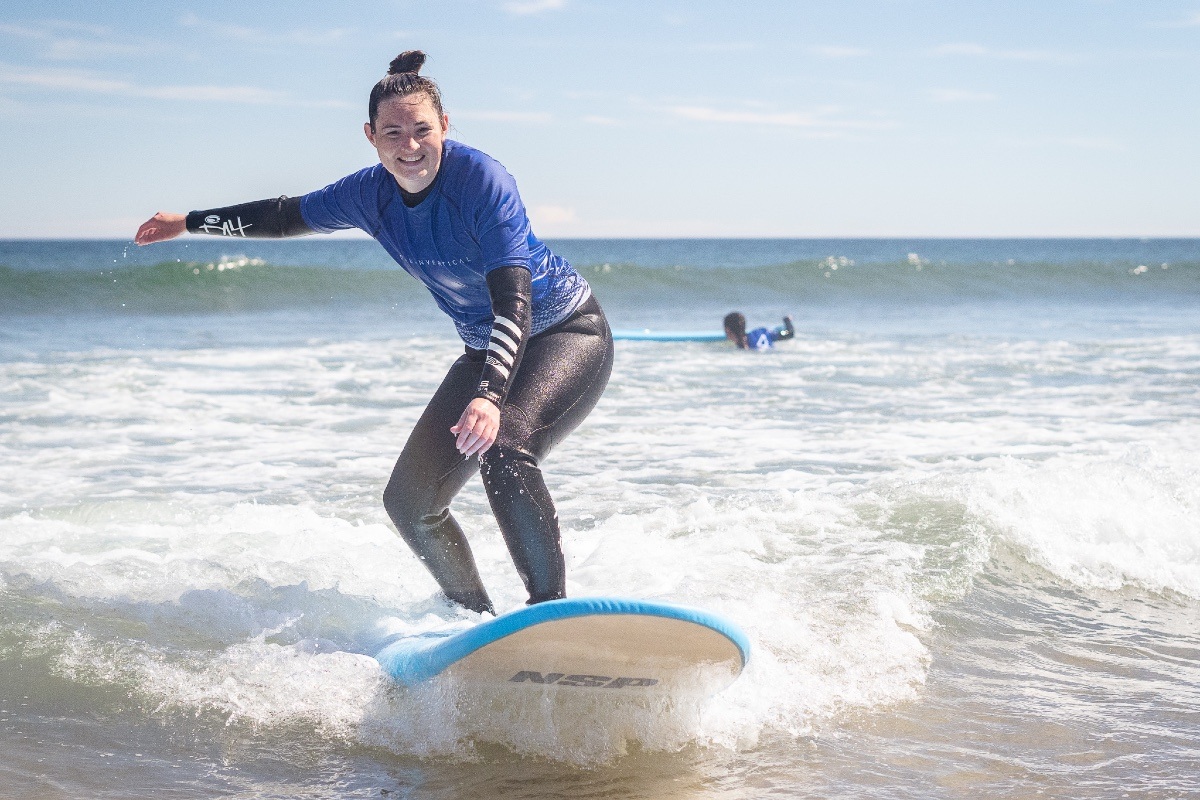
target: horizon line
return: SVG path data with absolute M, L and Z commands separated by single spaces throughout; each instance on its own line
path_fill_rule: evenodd
M 1200 240 L 1200 233 L 1185 234 L 991 234 L 977 235 L 955 234 L 918 234 L 896 235 L 871 234 L 851 235 L 847 234 L 827 235 L 663 235 L 659 236 L 635 235 L 560 235 L 538 236 L 543 241 L 567 240 L 608 241 L 616 240 L 643 241 L 686 240 L 690 241 L 833 240 L 1102 240 L 1106 241 L 1123 240 Z M 181 237 L 156 244 L 231 241 L 277 244 L 301 241 L 318 241 L 336 243 L 351 241 L 374 242 L 371 236 L 330 236 L 317 234 L 312 236 L 301 236 L 281 238 L 198 236 Z M 132 238 L 95 236 L 0 236 L 0 243 L 35 242 L 123 242 L 139 248 L 153 245 L 137 246 Z

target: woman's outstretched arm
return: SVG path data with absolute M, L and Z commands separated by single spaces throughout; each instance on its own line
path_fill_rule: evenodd
M 281 197 L 201 211 L 193 211 L 186 215 L 168 212 L 159 212 L 140 226 L 135 236 L 135 244 L 144 245 L 176 238 L 186 232 L 250 238 L 282 238 L 310 234 L 314 232 L 304 219 L 300 210 L 300 198 Z

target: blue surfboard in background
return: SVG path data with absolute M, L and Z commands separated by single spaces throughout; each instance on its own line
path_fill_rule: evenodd
M 613 340 L 648 341 L 677 342 L 703 342 L 720 341 L 726 338 L 723 332 L 705 331 L 659 331 L 647 329 L 617 329 L 613 331 Z

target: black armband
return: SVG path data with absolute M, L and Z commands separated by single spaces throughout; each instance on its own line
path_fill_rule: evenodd
M 300 198 L 280 197 L 203 211 L 192 211 L 186 217 L 187 232 L 251 238 L 283 238 L 315 233 L 305 222 L 300 210 Z
M 531 328 L 532 276 L 526 267 L 500 267 L 486 274 L 494 319 L 492 330 L 476 396 L 487 398 L 501 408 L 519 366 Z

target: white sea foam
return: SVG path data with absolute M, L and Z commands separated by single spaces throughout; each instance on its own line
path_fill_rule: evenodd
M 1200 461 L 1194 427 L 1188 426 L 1173 440 L 1161 441 L 1153 448 L 1143 445 L 1125 447 L 1108 456 L 1067 455 L 1034 465 L 1007 460 L 975 478 L 969 492 L 970 508 L 1031 559 L 1061 578 L 1081 587 L 1115 590 L 1129 585 L 1157 592 L 1170 591 L 1200 599 Z
M 812 500 L 774 493 L 771 506 L 748 511 L 742 502 L 699 500 L 684 509 L 663 509 L 647 516 L 619 515 L 567 538 L 572 594 L 610 594 L 662 598 L 720 610 L 746 628 L 754 644 L 754 657 L 743 680 L 715 700 L 671 709 L 635 704 L 589 704 L 591 726 L 545 703 L 470 700 L 450 687 L 432 686 L 411 692 L 388 689 L 373 659 L 316 645 L 303 618 L 329 616 L 327 591 L 364 598 L 380 617 L 360 620 L 393 625 L 375 635 L 455 624 L 449 608 L 426 605 L 433 584 L 393 534 L 381 525 L 356 525 L 306 509 L 237 505 L 196 520 L 179 513 L 174 524 L 130 524 L 137 512 L 125 505 L 113 515 L 125 521 L 87 526 L 24 515 L 4 521 L 3 569 L 70 597 L 66 605 L 103 603 L 110 612 L 149 626 L 147 639 L 98 641 L 85 624 L 61 642 L 58 663 L 62 673 L 84 681 L 116 681 L 134 686 L 154 713 L 177 711 L 218 714 L 232 724 L 285 725 L 302 721 L 331 736 L 393 747 L 403 753 L 469 756 L 476 741 L 498 742 L 519 751 L 584 762 L 613 758 L 635 741 L 644 749 L 674 750 L 689 742 L 735 747 L 753 745 L 764 725 L 799 733 L 849 707 L 875 707 L 910 698 L 923 681 L 927 655 L 916 634 L 925 624 L 904 577 L 916 564 L 914 548 L 872 541 L 845 507 L 827 508 L 828 518 L 816 526 L 792 518 Z M 489 583 L 511 585 L 496 593 L 509 608 L 520 604 L 519 586 L 497 534 L 475 537 Z M 165 624 L 191 638 L 217 636 L 230 644 L 188 653 L 157 639 L 154 627 Z M 370 633 L 321 629 L 316 634 L 370 644 Z
M 316 342 L 277 347 L 95 352 L 0 364 L 0 588 L 55 608 L 63 622 L 34 635 L 73 681 L 129 683 L 153 713 L 201 713 L 252 726 L 310 725 L 329 736 L 419 755 L 471 757 L 478 741 L 589 764 L 619 755 L 633 742 L 645 749 L 674 751 L 687 744 L 751 748 L 764 732 L 811 733 L 855 710 L 886 708 L 919 697 L 927 676 L 934 605 L 964 592 L 986 563 L 989 537 L 1002 537 L 1061 579 L 1083 588 L 1131 587 L 1200 597 L 1193 382 L 1177 377 L 1197 361 L 1200 344 L 1188 337 L 1092 342 L 845 337 L 836 341 L 798 341 L 762 357 L 705 345 L 620 347 L 612 386 L 593 415 L 545 465 L 563 523 L 570 592 L 664 599 L 720 611 L 746 629 L 755 651 L 747 672 L 731 689 L 706 703 L 673 710 L 631 707 L 556 711 L 539 702 L 468 701 L 445 685 L 404 692 L 385 683 L 369 653 L 382 635 L 470 621 L 437 599 L 434 583 L 390 529 L 378 497 L 403 439 L 458 348 L 434 341 Z M 501 610 L 520 606 L 525 595 L 477 482 L 455 504 L 494 599 Z M 583 713 L 608 715 L 599 727 L 580 723 Z

